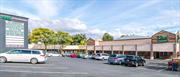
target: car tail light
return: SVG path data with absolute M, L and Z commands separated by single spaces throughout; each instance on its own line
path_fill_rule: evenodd
M 46 55 L 39 55 L 42 57 L 46 57 Z

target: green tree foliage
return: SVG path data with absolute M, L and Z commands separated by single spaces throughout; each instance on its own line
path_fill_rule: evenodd
M 65 32 L 60 32 L 62 31 L 58 32 L 54 32 L 54 31 L 47 28 L 35 28 L 37 29 L 33 29 L 31 33 L 29 35 L 28 39 L 30 42 L 28 43 L 39 43 L 39 42 L 44 44 L 46 49 L 47 47 L 47 45 L 50 44 L 56 46 L 54 45 L 58 45 L 57 44 L 62 46 L 63 48 L 63 46 L 72 44 L 75 45 L 86 45 L 87 43 L 87 39 L 85 35 L 86 34 L 77 34 L 73 36 L 72 37 L 69 33 Z
M 104 33 L 102 40 L 105 41 L 112 41 L 113 40 L 113 36 L 112 36 L 108 33 Z
M 68 45 L 72 43 L 73 42 L 73 38 L 72 37 L 69 33 L 65 32 L 57 32 L 56 35 L 57 40 L 57 44 L 64 45 Z
M 85 34 L 77 34 L 73 36 L 73 40 L 74 40 L 73 44 L 76 45 L 86 45 L 87 43 L 87 39 Z
M 45 45 L 45 49 L 46 49 L 48 44 L 50 44 L 52 40 L 51 41 L 51 37 L 54 33 L 55 32 L 47 28 L 35 28 L 37 29 L 33 29 L 31 35 L 30 33 L 29 38 L 32 43 L 36 43 L 40 42 L 44 44 Z

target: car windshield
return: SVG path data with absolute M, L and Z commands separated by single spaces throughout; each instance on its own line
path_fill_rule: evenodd
M 114 55 L 110 55 L 110 57 L 116 57 L 116 54 L 112 54 Z
M 97 54 L 97 56 L 102 56 L 99 54 Z
M 125 55 L 122 55 L 118 56 L 118 58 L 126 58 L 126 56 Z
M 127 59 L 133 59 L 133 56 L 127 56 Z

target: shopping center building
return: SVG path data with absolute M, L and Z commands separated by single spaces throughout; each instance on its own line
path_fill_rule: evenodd
M 81 52 L 92 54 L 93 53 L 101 53 L 118 54 L 136 55 L 143 56 L 144 58 L 153 59 L 166 59 L 178 56 L 180 56 L 180 46 L 179 33 L 177 33 L 177 34 L 162 30 L 162 31 L 156 33 L 150 37 L 140 36 L 126 36 L 122 37 L 117 40 L 109 41 L 101 41 L 89 40 L 87 45 L 82 46 L 76 45 L 72 45 L 64 46 L 62 50 L 60 45 L 50 45 L 47 47 L 49 51 L 58 51 L 61 53 L 68 53 L 72 52 L 76 53 Z M 30 49 L 43 49 L 45 48 L 44 45 L 30 45 Z
M 28 47 L 28 18 L 19 16 L 13 15 L 2 13 L 0 13 L 0 53 L 5 52 L 11 49 L 21 48 L 23 49 L 27 49 Z

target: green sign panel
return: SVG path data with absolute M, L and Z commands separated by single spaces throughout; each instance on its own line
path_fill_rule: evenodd
M 168 40 L 167 36 L 158 36 L 157 38 L 157 42 L 160 43 L 168 42 Z
M 12 19 L 12 17 L 10 16 L 0 16 L 0 19 L 11 21 Z

